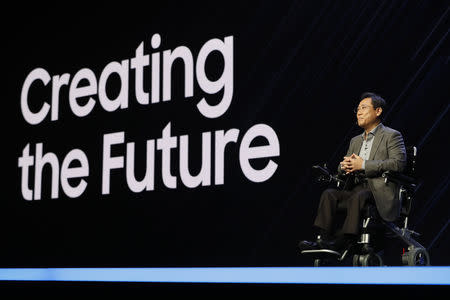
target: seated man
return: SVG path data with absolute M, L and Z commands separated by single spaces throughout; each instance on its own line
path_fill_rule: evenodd
M 390 181 L 386 184 L 381 176 L 383 172 L 389 170 L 402 172 L 406 164 L 406 152 L 402 135 L 397 131 L 381 124 L 382 115 L 386 105 L 385 100 L 378 95 L 371 93 L 364 93 L 360 98 L 359 105 L 355 111 L 358 125 L 364 129 L 363 133 L 352 138 L 346 155 L 338 167 L 338 174 L 353 174 L 348 178 L 352 180 L 352 188 L 340 190 L 331 188 L 324 191 L 321 196 L 314 225 L 318 232 L 317 241 L 301 241 L 299 245 L 301 250 L 318 249 L 326 248 L 340 251 L 350 243 L 356 241 L 361 222 L 359 213 L 367 201 L 374 200 L 380 216 L 385 220 L 391 222 L 398 217 L 400 209 L 400 201 L 398 197 L 398 186 Z M 338 203 L 345 202 L 346 214 L 340 236 L 336 239 L 332 239 L 336 212 Z

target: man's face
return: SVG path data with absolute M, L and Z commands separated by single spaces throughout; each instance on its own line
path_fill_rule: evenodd
M 366 128 L 371 125 L 375 123 L 378 116 L 381 114 L 382 110 L 380 107 L 376 109 L 373 107 L 371 98 L 364 98 L 359 104 L 358 108 L 357 109 L 357 121 L 359 126 L 363 128 Z

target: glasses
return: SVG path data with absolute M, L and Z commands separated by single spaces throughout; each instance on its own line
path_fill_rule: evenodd
M 352 111 L 355 113 L 356 113 L 360 111 L 360 110 L 365 111 L 370 108 L 371 108 L 371 106 L 367 106 L 364 105 L 360 106 L 359 106 Z

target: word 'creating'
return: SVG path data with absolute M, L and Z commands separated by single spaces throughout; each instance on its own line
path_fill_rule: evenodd
M 162 52 L 162 100 L 160 91 L 161 79 L 161 52 L 151 53 L 151 65 L 149 54 L 144 54 L 144 41 L 136 49 L 134 58 L 110 62 L 105 66 L 98 79 L 93 71 L 88 68 L 81 68 L 73 77 L 68 73 L 51 76 L 48 71 L 43 68 L 35 68 L 28 75 L 23 84 L 21 94 L 21 108 L 23 117 L 29 124 L 36 125 L 40 123 L 50 114 L 50 121 L 57 121 L 59 117 L 59 102 L 61 87 L 68 85 L 69 89 L 68 96 L 70 108 L 73 114 L 79 117 L 85 117 L 92 111 L 97 102 L 94 96 L 96 95 L 101 106 L 105 111 L 110 112 L 128 108 L 129 98 L 129 77 L 130 70 L 134 70 L 135 76 L 135 88 L 136 101 L 142 105 L 147 105 L 171 100 L 172 66 L 176 60 L 184 63 L 184 98 L 194 97 L 194 76 L 202 91 L 211 95 L 216 94 L 223 90 L 223 95 L 220 101 L 215 100 L 212 106 L 204 96 L 199 100 L 197 107 L 201 114 L 208 118 L 217 118 L 223 115 L 230 105 L 233 95 L 233 36 L 228 36 L 222 40 L 215 38 L 208 41 L 201 48 L 194 63 L 194 58 L 190 48 L 181 45 L 173 50 L 166 50 Z M 207 59 L 212 52 L 219 52 L 222 56 L 224 61 L 222 75 L 214 81 L 207 77 L 205 68 Z M 41 104 L 30 105 L 30 88 L 38 88 L 39 82 L 45 86 L 51 85 L 51 100 L 37 99 Z M 114 99 L 108 98 L 107 87 L 108 80 L 113 73 L 119 76 L 121 85 L 120 91 Z M 150 92 L 144 91 L 144 74 L 150 69 L 151 86 Z M 159 34 L 154 34 L 151 40 L 152 49 L 157 49 L 161 43 L 161 38 Z M 31 106 L 40 108 L 32 110 Z

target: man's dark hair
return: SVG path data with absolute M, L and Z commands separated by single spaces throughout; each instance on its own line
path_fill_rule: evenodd
M 379 107 L 383 108 L 382 109 L 382 112 L 380 116 L 379 115 L 379 119 L 383 121 L 386 109 L 386 102 L 381 96 L 374 93 L 368 92 L 364 92 L 360 97 L 359 102 L 366 98 L 371 98 L 373 107 L 375 109 Z

